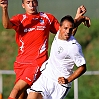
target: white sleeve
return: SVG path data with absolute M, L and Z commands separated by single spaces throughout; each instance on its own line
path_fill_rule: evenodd
M 76 65 L 78 67 L 84 65 L 82 64 L 86 64 L 86 62 L 84 56 L 82 52 L 82 49 L 80 44 L 75 44 L 71 47 L 73 47 L 73 50 L 72 48 L 70 52 L 71 54 L 70 53 L 71 57 Z

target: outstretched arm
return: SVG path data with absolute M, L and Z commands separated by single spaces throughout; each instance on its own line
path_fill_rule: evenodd
M 0 5 L 2 9 L 2 21 L 4 28 L 9 29 L 14 25 L 10 22 L 10 21 L 8 13 L 8 0 L 0 0 Z

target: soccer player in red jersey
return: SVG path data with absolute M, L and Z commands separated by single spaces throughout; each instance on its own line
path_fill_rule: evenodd
M 2 8 L 2 20 L 4 28 L 9 29 L 14 29 L 16 32 L 16 42 L 19 48 L 18 50 L 18 54 L 16 58 L 16 60 L 14 64 L 14 70 L 16 74 L 16 79 L 15 84 L 10 94 L 8 99 L 18 99 L 21 94 L 25 92 L 28 87 L 32 85 L 32 84 L 40 75 L 40 70 L 39 70 L 43 62 L 45 62 L 48 58 L 48 44 L 49 32 L 56 34 L 59 28 L 59 23 L 58 21 L 52 14 L 43 12 L 38 12 L 37 8 L 38 6 L 38 1 L 36 0 L 22 0 L 22 7 L 25 9 L 26 13 L 24 14 L 19 14 L 15 16 L 14 16 L 10 19 L 9 20 L 8 9 L 8 0 L 0 0 L 0 5 Z M 77 11 L 75 22 L 75 27 L 77 27 L 80 23 L 84 21 L 87 25 L 88 27 L 90 24 L 90 20 L 88 17 L 82 16 L 86 11 L 86 9 L 84 6 L 80 6 Z M 26 99 L 26 97 L 21 98 L 19 99 Z M 25 96 L 26 96 L 26 94 L 22 95 Z

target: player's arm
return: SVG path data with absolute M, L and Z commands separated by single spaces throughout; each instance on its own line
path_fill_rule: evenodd
M 86 72 L 86 63 L 82 50 L 81 45 L 76 42 L 76 43 L 71 46 L 73 47 L 69 50 L 69 54 L 71 58 L 74 62 L 76 64 L 77 68 L 69 77 L 65 79 L 64 77 L 59 77 L 58 82 L 62 84 L 66 84 L 73 81 L 74 80 L 82 75 L 82 74 Z M 75 51 L 72 50 L 75 49 Z
M 85 6 L 84 5 L 80 5 L 82 6 L 78 7 L 76 14 L 74 19 L 80 18 L 79 17 L 84 15 L 87 11 Z
M 83 66 L 78 67 L 76 71 L 74 71 L 74 73 L 67 78 L 66 81 L 71 82 L 77 78 L 79 77 L 86 72 L 86 64 L 81 65 Z
M 12 27 L 13 25 L 10 21 L 8 13 L 8 0 L 0 0 L 0 5 L 2 8 L 2 21 L 4 28 L 8 29 Z
M 84 5 L 80 5 L 82 6 L 78 7 L 75 18 L 74 19 L 75 25 L 73 30 L 72 35 L 75 35 L 76 31 L 77 31 L 78 27 L 82 22 L 86 24 L 83 24 L 88 27 L 90 27 L 90 18 L 87 18 L 86 20 L 85 15 L 83 18 L 83 16 L 86 12 L 87 11 L 85 6 Z M 87 20 L 87 25 L 86 23 Z
M 73 60 L 77 67 L 77 69 L 73 72 L 74 73 L 70 75 L 66 80 L 66 81 L 70 82 L 81 76 L 82 74 L 86 72 L 86 62 L 83 54 L 81 45 L 79 43 L 78 45 L 76 41 L 76 44 L 72 45 L 72 47 L 70 51 L 70 56 Z M 75 51 L 71 51 L 74 49 L 75 49 Z
M 78 17 L 78 18 L 74 20 L 75 24 L 72 34 L 74 36 L 76 32 L 79 25 L 83 22 L 85 26 L 87 26 L 89 28 L 91 24 L 90 18 L 86 16 L 82 16 Z
M 66 84 L 72 82 L 74 80 L 79 77 L 86 72 L 86 64 L 85 64 L 81 66 L 76 69 L 76 72 L 75 70 L 73 74 L 72 74 L 66 79 L 63 77 L 59 77 L 58 80 L 59 84 Z

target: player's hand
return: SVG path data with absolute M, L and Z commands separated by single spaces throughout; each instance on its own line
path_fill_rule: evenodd
M 80 5 L 82 6 L 78 7 L 77 12 L 75 18 L 76 19 L 81 16 L 85 14 L 86 12 L 87 11 L 85 6 L 84 5 Z
M 59 77 L 58 79 L 58 83 L 61 84 L 67 84 L 68 82 L 68 80 L 63 77 Z
M 85 16 L 85 19 L 83 23 L 82 21 L 83 24 L 89 28 L 91 26 L 91 22 L 89 17 Z
M 0 6 L 3 8 L 7 8 L 8 6 L 8 0 L 0 0 Z

